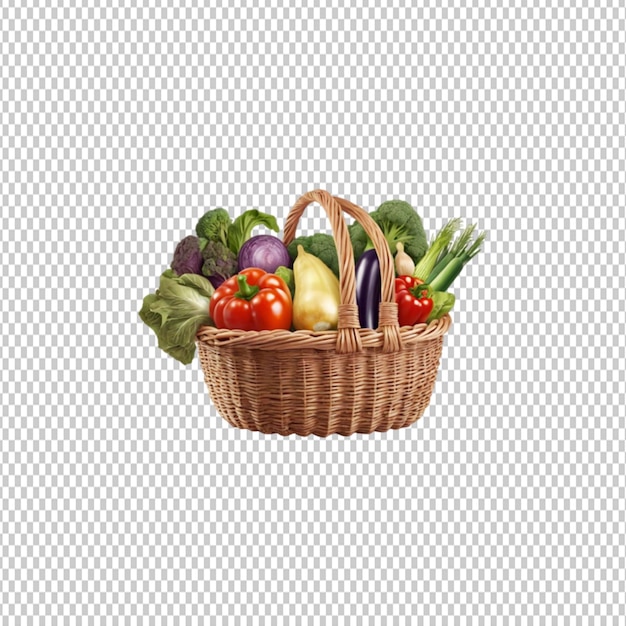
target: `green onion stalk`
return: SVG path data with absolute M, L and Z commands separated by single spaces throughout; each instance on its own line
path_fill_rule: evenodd
M 461 223 L 460 218 L 454 218 L 447 223 L 439 232 L 430 245 L 426 253 L 419 262 L 414 271 L 413 276 L 419 279 L 425 284 L 429 275 L 433 270 L 438 259 L 443 250 L 449 246 L 455 234 L 460 227 Z
M 435 266 L 429 274 L 427 282 L 431 282 L 448 264 L 454 258 L 463 253 L 463 252 L 469 243 L 475 229 L 475 225 L 469 225 L 459 236 L 455 242 L 449 248 L 446 254 L 439 258 Z
M 451 259 L 448 263 L 429 283 L 433 291 L 447 291 L 454 281 L 458 276 L 463 268 L 472 258 L 478 254 L 484 241 L 486 236 L 486 232 L 482 232 L 476 238 L 472 244 L 466 249 L 461 250 L 455 257 Z

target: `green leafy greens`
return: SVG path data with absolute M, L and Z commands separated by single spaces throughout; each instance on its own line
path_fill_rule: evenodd
M 252 231 L 254 227 L 261 225 L 265 226 L 275 232 L 279 232 L 280 228 L 275 217 L 261 212 L 256 209 L 252 209 L 246 211 L 234 220 L 234 222 L 228 227 L 227 244 L 234 254 L 238 254 L 241 247 L 251 236 Z
M 159 347 L 171 356 L 184 364 L 190 364 L 195 354 L 195 338 L 200 326 L 213 324 L 209 314 L 209 304 L 214 288 L 207 278 L 196 274 L 184 274 L 178 277 L 170 268 L 161 275 L 159 287 L 155 293 L 145 296 L 139 315 L 143 322 L 151 328 L 157 336 Z
M 453 293 L 445 292 L 433 291 L 430 296 L 433 301 L 433 308 L 427 320 L 427 323 L 434 320 L 439 319 L 448 313 L 453 307 L 455 303 L 455 297 Z
M 293 269 L 289 268 L 285 266 L 280 266 L 275 270 L 274 274 L 278 276 L 284 280 L 288 287 L 293 298 L 295 294 L 295 286 Z

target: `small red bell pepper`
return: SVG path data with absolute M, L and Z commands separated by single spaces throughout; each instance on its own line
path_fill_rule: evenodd
M 426 322 L 433 308 L 433 300 L 429 297 L 430 291 L 430 287 L 422 283 L 421 279 L 411 276 L 403 275 L 395 278 L 395 299 L 398 306 L 398 317 L 400 326 L 413 326 L 417 324 Z
M 288 287 L 282 278 L 258 268 L 247 268 L 225 281 L 214 293 L 210 300 L 209 313 L 217 328 L 248 330 L 261 330 L 290 329 L 292 322 L 292 298 Z

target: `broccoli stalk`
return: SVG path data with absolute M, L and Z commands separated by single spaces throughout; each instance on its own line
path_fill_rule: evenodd
M 406 248 L 406 245 L 411 243 L 413 236 L 404 225 L 395 224 L 387 220 L 381 220 L 378 223 L 389 245 L 390 249 L 397 250 L 397 243 L 402 243 Z M 372 241 L 368 237 L 368 241 L 365 248 L 365 251 L 374 248 Z

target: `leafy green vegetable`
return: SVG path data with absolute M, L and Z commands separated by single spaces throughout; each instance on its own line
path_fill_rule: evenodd
M 417 263 L 424 255 L 429 246 L 421 218 L 409 203 L 401 200 L 391 200 L 383 203 L 374 211 L 370 215 L 382 230 L 393 255 L 396 251 L 398 242 L 403 243 L 405 252 Z M 356 261 L 367 249 L 373 249 L 373 245 L 360 223 L 356 222 L 349 227 L 350 236 L 352 241 Z
M 439 319 L 449 312 L 453 307 L 455 303 L 455 298 L 454 294 L 446 292 L 433 291 L 430 296 L 433 301 L 433 308 L 427 319 L 427 323 L 433 320 Z
M 263 213 L 255 209 L 247 210 L 233 221 L 225 208 L 216 208 L 208 211 L 201 217 L 196 226 L 196 233 L 199 239 L 198 245 L 200 250 L 204 251 L 209 242 L 217 242 L 229 248 L 236 256 L 241 247 L 250 237 L 254 228 L 262 225 L 276 232 L 280 231 L 276 218 L 271 215 Z
M 295 287 L 294 274 L 292 269 L 285 266 L 280 266 L 275 270 L 274 274 L 278 276 L 283 279 L 289 288 L 292 298 L 294 297 L 295 291 Z
M 238 268 L 237 261 L 237 256 L 225 245 L 218 241 L 208 240 L 201 253 L 204 260 L 201 270 L 203 275 L 209 278 L 212 285 L 216 288 L 225 280 L 236 273 Z
M 288 251 L 292 261 L 295 260 L 298 254 L 298 246 L 302 245 L 305 251 L 317 257 L 329 267 L 338 278 L 339 276 L 339 264 L 336 247 L 334 239 L 331 235 L 323 233 L 318 233 L 308 236 L 302 236 L 295 239 L 287 246 Z
M 255 209 L 252 209 L 245 212 L 234 220 L 234 222 L 228 227 L 227 244 L 234 254 L 238 254 L 241 247 L 251 236 L 253 228 L 257 226 L 262 225 L 276 232 L 280 231 L 276 218 L 271 215 L 262 213 Z
M 200 326 L 213 323 L 209 315 L 209 304 L 214 288 L 205 277 L 195 274 L 185 274 L 178 277 L 170 268 L 161 275 L 159 287 L 155 293 L 145 296 L 139 315 L 143 322 L 151 328 L 157 336 L 159 347 L 171 356 L 184 364 L 191 363 L 195 353 L 195 337 Z

